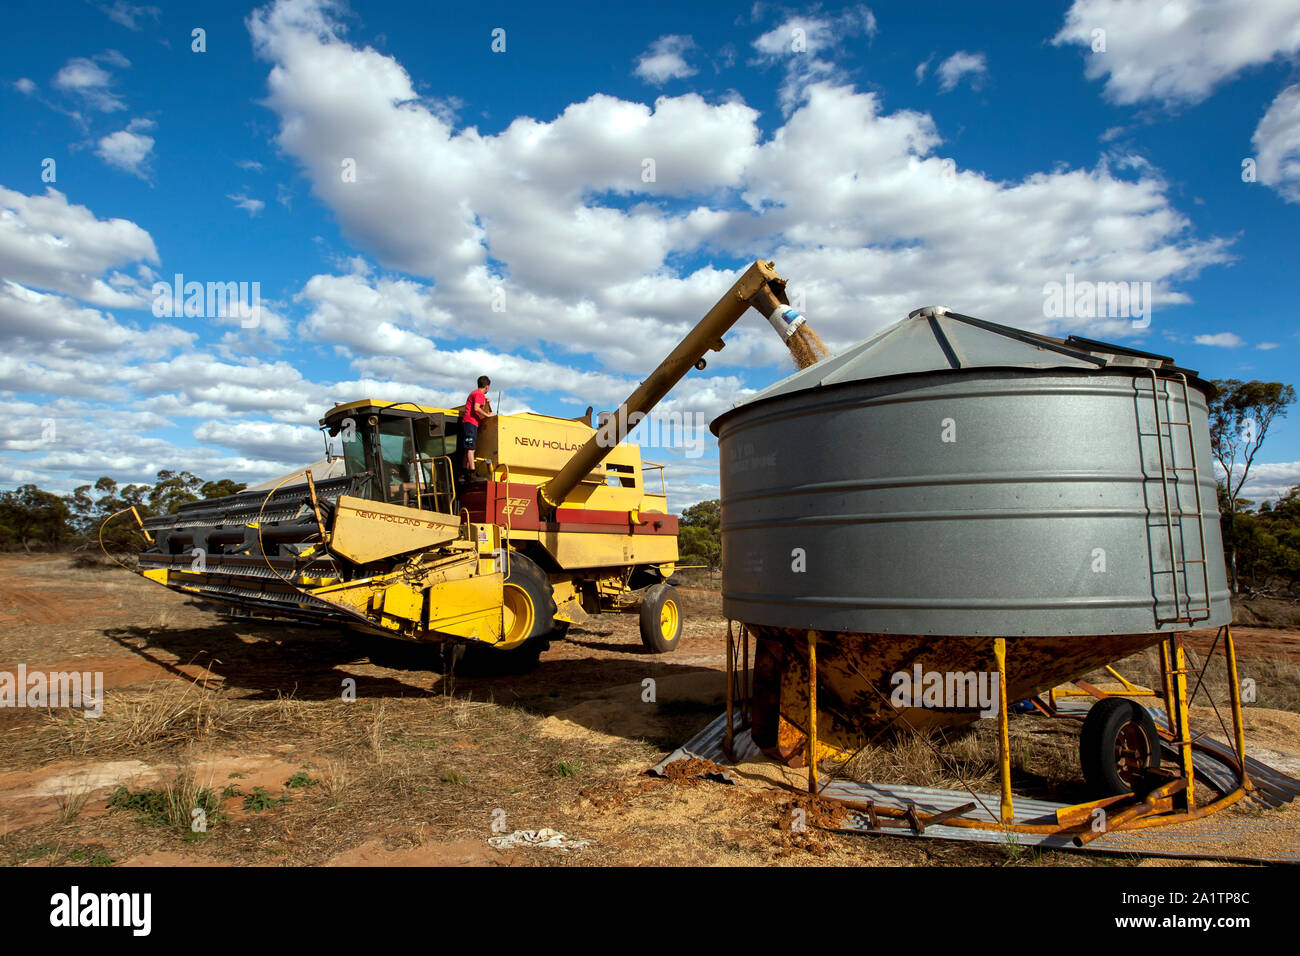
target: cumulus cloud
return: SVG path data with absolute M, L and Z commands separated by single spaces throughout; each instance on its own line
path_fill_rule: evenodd
M 833 346 L 855 341 L 923 304 L 940 301 L 971 314 L 1048 332 L 1137 337 L 1129 320 L 1045 318 L 1042 288 L 1048 280 L 1151 281 L 1158 312 L 1188 298 L 1180 285 L 1203 269 L 1230 259 L 1229 242 L 1195 234 L 1156 168 L 1103 159 L 1090 168 L 1058 167 L 1004 182 L 959 166 L 931 115 L 885 108 L 877 94 L 857 90 L 833 65 L 846 40 L 836 17 L 804 16 L 805 51 L 786 53 L 793 31 L 763 33 L 753 51 L 761 62 L 783 66 L 788 111 L 765 133 L 757 110 L 733 97 L 717 101 L 691 93 L 640 103 L 597 93 L 546 116 L 516 118 L 494 134 L 454 126 L 394 57 L 349 40 L 326 4 L 291 0 L 259 8 L 247 20 L 255 51 L 268 65 L 266 102 L 277 125 L 276 144 L 365 259 L 307 279 L 296 296 L 295 332 L 313 348 L 334 349 L 349 369 L 335 381 L 311 381 L 293 359 L 240 351 L 253 337 L 232 325 L 216 351 L 178 341 L 162 353 L 110 369 L 33 346 L 0 360 L 0 375 L 24 388 L 68 387 L 70 396 L 119 396 L 175 421 L 218 422 L 198 435 L 202 453 L 129 443 L 120 454 L 134 467 L 220 460 L 243 475 L 268 462 L 277 431 L 234 426 L 262 421 L 311 428 L 328 403 L 366 395 L 455 406 L 474 375 L 487 373 L 507 392 L 507 407 L 610 407 L 626 395 L 754 258 L 774 259 L 820 332 Z M 24 227 L 0 217 L 0 266 L 16 245 L 27 276 L 3 270 L 29 290 L 80 298 L 94 281 L 114 293 L 113 271 L 159 264 L 146 232 L 73 270 L 76 242 L 47 261 L 40 256 L 60 230 L 27 222 L 39 200 L 78 210 L 87 230 L 105 225 L 52 190 L 46 197 L 19 197 Z M 728 336 L 727 347 L 674 391 L 667 409 L 715 414 L 752 391 L 748 377 L 754 366 L 788 368 L 789 357 L 764 323 L 745 320 Z M 846 16 L 859 39 L 874 32 L 874 19 L 859 7 Z M 284 341 L 290 324 L 277 306 L 270 340 Z M 356 182 L 338 176 L 342 156 L 356 159 Z M 712 472 L 706 467 L 686 483 L 708 488 Z M 276 467 L 301 464 L 295 453 L 276 458 Z
M 752 44 L 758 64 L 784 64 L 787 77 L 780 90 L 780 103 L 785 112 L 791 111 L 813 83 L 822 81 L 845 82 L 847 77 L 835 61 L 845 53 L 847 42 L 860 36 L 873 37 L 878 30 L 876 18 L 869 8 L 860 5 L 847 8 L 836 15 L 809 14 L 793 16 L 759 36 Z
M 249 197 L 243 193 L 237 194 L 228 194 L 227 198 L 233 202 L 237 208 L 242 209 L 249 213 L 250 217 L 254 217 L 260 213 L 265 207 L 265 201 Z
M 1288 202 L 1300 202 L 1300 83 L 1284 89 L 1271 104 L 1255 130 L 1252 140 L 1256 153 L 1258 181 L 1274 189 Z
M 638 58 L 634 74 L 649 83 L 660 86 L 670 80 L 684 78 L 695 74 L 697 70 L 686 61 L 685 56 L 694 46 L 691 36 L 677 35 L 666 35 L 658 39 Z
M 111 73 L 102 66 L 101 62 L 116 67 L 125 67 L 130 65 L 129 61 L 116 51 L 110 50 L 93 58 L 76 57 L 69 60 L 55 75 L 51 83 L 54 88 L 76 95 L 93 108 L 101 112 L 113 112 L 125 109 L 125 103 L 111 88 L 114 81 Z
M 27 195 L 0 186 L 0 275 L 33 288 L 65 293 L 100 307 L 140 307 L 145 301 L 145 293 L 132 278 L 119 274 L 105 278 L 105 274 L 115 267 L 146 263 L 158 264 L 159 257 L 150 234 L 131 221 L 120 219 L 98 220 L 86 206 L 69 204 L 64 194 L 49 186 L 44 195 Z
M 1278 498 L 1300 482 L 1300 460 L 1290 462 L 1257 462 L 1253 463 L 1247 476 L 1247 480 L 1242 489 L 1242 496 L 1257 503 Z M 1221 466 L 1216 461 L 1214 468 L 1216 476 L 1219 480 L 1223 480 L 1225 473 Z M 1239 462 L 1234 469 L 1234 481 L 1240 479 L 1243 466 Z
M 1232 348 L 1240 347 L 1245 344 L 1244 340 L 1234 333 L 1227 332 L 1223 333 L 1198 335 L 1194 337 L 1195 344 L 1206 346 Z
M 914 74 L 916 79 L 917 84 L 922 83 L 936 55 L 932 53 L 927 59 L 917 64 L 914 70 Z
M 147 179 L 147 163 L 152 153 L 155 141 L 153 137 L 146 134 L 144 130 L 152 129 L 155 124 L 148 119 L 137 119 L 128 124 L 127 128 L 102 137 L 97 143 L 96 154 L 108 164 L 124 171 Z
M 261 8 L 249 21 L 257 52 L 272 62 L 268 102 L 280 118 L 279 146 L 298 163 L 350 236 L 382 266 L 435 280 L 428 305 L 462 317 L 465 328 L 507 348 L 544 340 L 563 350 L 591 352 L 609 369 L 644 370 L 647 343 L 671 344 L 731 281 L 731 268 L 680 273 L 668 265 L 677 256 L 712 248 L 732 262 L 771 256 L 809 296 L 808 307 L 826 336 L 847 342 L 925 302 L 949 299 L 1016 324 L 1051 326 L 1042 315 L 1042 285 L 1069 272 L 1096 280 L 1152 281 L 1160 307 L 1185 300 L 1175 283 L 1227 258 L 1226 242 L 1192 237 L 1188 220 L 1173 208 L 1156 170 L 1121 179 L 1106 165 L 1033 174 L 1018 182 L 995 182 L 937 153 L 942 140 L 930 116 L 912 111 L 884 112 L 877 96 L 828 81 L 807 86 L 802 104 L 770 138 L 762 142 L 755 109 L 733 101 L 710 103 L 696 94 L 659 98 L 652 107 L 597 94 L 549 119 L 518 118 L 498 135 L 453 130 L 419 105 L 411 79 L 394 58 L 349 44 L 319 5 L 299 2 Z M 785 57 L 793 24 L 800 22 L 812 57 L 838 41 L 825 20 L 789 20 L 755 42 L 762 55 Z M 720 362 L 783 362 L 779 342 L 761 332 L 718 356 Z M 341 182 L 336 156 L 356 156 L 359 181 Z M 643 157 L 655 159 L 654 181 L 642 179 Z M 398 341 L 403 324 L 383 329 L 383 341 Z
M 37 84 L 29 78 L 23 77 L 13 82 L 13 86 L 17 91 L 25 95 L 31 95 L 37 90 Z
M 1147 101 L 1170 105 L 1199 103 L 1218 86 L 1248 68 L 1300 51 L 1300 17 L 1292 0 L 1074 0 L 1052 42 L 1057 45 L 1076 45 L 1084 47 L 1085 75 L 1092 80 L 1105 79 L 1105 95 L 1116 104 L 1129 105 Z M 1104 30 L 1105 52 L 1093 52 L 1096 30 Z
M 161 12 L 159 8 L 153 6 L 139 5 L 130 3 L 125 0 L 118 0 L 112 5 L 101 5 L 100 9 L 113 21 L 135 32 L 141 29 L 138 20 L 147 17 L 157 22 Z
M 973 89 L 979 90 L 988 74 L 987 60 L 984 52 L 974 53 L 958 51 L 942 61 L 936 71 L 940 81 L 940 92 L 951 92 L 965 79 Z

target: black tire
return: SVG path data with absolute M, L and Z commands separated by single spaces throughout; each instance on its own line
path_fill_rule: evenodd
M 1146 708 L 1123 697 L 1108 697 L 1097 702 L 1087 714 L 1080 735 L 1080 760 L 1084 776 L 1090 788 L 1100 796 L 1120 795 L 1134 792 L 1135 788 L 1148 773 L 1160 765 L 1160 741 L 1154 720 Z
M 549 647 L 550 640 L 556 635 L 557 627 L 554 617 L 556 606 L 546 574 L 530 559 L 513 551 L 509 556 L 509 572 L 505 580 L 507 604 L 518 608 L 527 603 L 531 620 L 526 625 L 527 635 L 522 642 L 504 650 L 478 643 L 466 645 L 464 656 L 456 666 L 457 672 L 469 676 L 524 673 L 538 666 L 540 654 Z
M 676 589 L 666 583 L 660 583 L 650 587 L 644 594 L 640 609 L 640 632 L 643 644 L 654 653 L 667 653 L 675 650 L 680 640 L 682 625 L 681 603 Z

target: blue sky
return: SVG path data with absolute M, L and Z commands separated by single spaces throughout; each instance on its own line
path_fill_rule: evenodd
M 759 4 L 580 5 L 379 3 L 139 4 L 112 2 L 17 3 L 1 39 L 6 140 L 0 147 L 0 404 L 0 486 L 30 481 L 61 491 L 103 475 L 144 481 L 163 467 L 256 482 L 321 457 L 315 421 L 331 402 L 367 396 L 455 404 L 483 371 L 504 394 L 502 408 L 569 414 L 615 406 L 754 257 L 773 258 L 832 348 L 849 343 L 936 301 L 1007 325 L 1112 339 L 1171 355 L 1206 376 L 1294 381 L 1299 329 L 1289 313 L 1300 250 L 1300 8 L 1275 0 L 1202 2 Z M 703 421 L 792 370 L 776 336 L 752 313 L 704 373 L 692 373 L 665 407 Z M 1045 314 L 1043 287 L 1066 278 L 1151 283 L 1155 298 L 1149 329 L 1114 316 L 1059 319 Z M 260 283 L 259 325 L 243 329 L 237 316 L 156 317 L 153 289 L 181 272 L 187 280 Z M 1274 426 L 1247 494 L 1266 496 L 1300 481 L 1300 416 Z M 716 494 L 716 452 L 695 457 L 680 445 L 646 452 L 667 463 L 675 508 Z

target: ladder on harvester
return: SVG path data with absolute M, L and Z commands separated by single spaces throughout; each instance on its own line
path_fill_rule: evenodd
M 1181 384 L 1184 419 L 1175 420 L 1167 413 L 1161 418 L 1161 382 L 1167 411 L 1171 395 L 1173 380 L 1168 378 L 1161 379 L 1154 368 L 1148 368 L 1151 376 L 1156 439 L 1159 457 L 1165 531 L 1169 549 L 1171 567 L 1167 570 L 1158 569 L 1153 561 L 1153 575 L 1170 574 L 1175 612 L 1172 617 L 1159 615 L 1159 594 L 1155 595 L 1157 602 L 1156 626 L 1177 623 L 1192 624 L 1210 618 L 1211 604 L 1200 480 L 1186 374 L 1178 373 L 1175 379 Z M 1194 494 L 1195 512 L 1183 512 L 1178 489 L 1183 473 L 1190 473 Z M 1198 558 L 1187 557 L 1184 519 L 1195 518 L 1200 550 Z M 1190 465 L 1177 465 L 1174 431 L 1178 427 L 1186 428 Z M 1203 605 L 1194 606 L 1187 569 L 1199 565 L 1201 570 Z M 1174 544 L 1174 525 L 1176 519 L 1178 523 L 1178 546 Z M 1163 445 L 1168 437 L 1169 454 L 1167 459 Z M 1174 491 L 1171 501 L 1170 486 L 1172 480 Z M 1180 574 L 1183 586 L 1180 591 Z

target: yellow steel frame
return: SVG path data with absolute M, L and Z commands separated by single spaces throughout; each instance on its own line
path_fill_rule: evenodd
M 1235 788 L 1201 807 L 1195 805 L 1193 750 L 1198 746 L 1191 736 L 1186 678 L 1188 673 L 1183 632 L 1172 633 L 1161 641 L 1162 691 L 1152 691 L 1126 681 L 1111 665 L 1106 668 L 1125 688 L 1123 696 L 1157 696 L 1165 700 L 1173 744 L 1179 749 L 1179 775 L 1140 798 L 1127 793 L 1059 808 L 1055 825 L 1018 823 L 1014 818 L 1014 797 L 1011 786 L 1009 734 L 1010 703 L 1006 698 L 1006 638 L 994 638 L 992 648 L 999 676 L 998 745 L 1000 808 L 998 823 L 948 813 L 925 815 L 914 810 L 872 805 L 870 814 L 909 820 L 922 827 L 941 815 L 944 826 L 1034 834 L 1071 834 L 1074 845 L 1082 847 L 1105 832 L 1141 829 L 1195 820 L 1220 811 L 1240 801 L 1254 789 L 1245 768 L 1244 723 L 1235 649 L 1230 627 L 1224 626 L 1219 634 L 1224 640 L 1224 660 L 1229 683 L 1237 777 Z M 748 627 L 740 623 L 740 649 L 730 619 L 727 632 L 726 754 L 732 755 L 736 707 L 740 706 L 742 725 L 748 722 Z M 816 695 L 817 691 L 816 646 L 820 634 L 808 632 L 809 701 L 807 753 L 809 794 L 819 794 Z M 1105 830 L 1094 830 L 1091 825 L 1095 810 L 1107 809 Z M 745 680 L 737 684 L 737 650 L 744 662 Z

